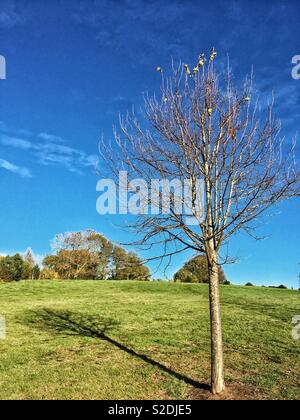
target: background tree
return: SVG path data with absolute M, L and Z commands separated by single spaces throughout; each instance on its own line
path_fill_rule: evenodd
M 6 256 L 4 257 L 1 256 L 0 261 L 0 276 L 1 280 L 6 281 L 13 281 L 12 274 L 12 262 L 11 257 Z
M 108 239 L 96 232 L 90 230 L 87 240 L 88 244 L 88 248 L 90 252 L 97 254 L 98 258 L 98 263 L 97 267 L 96 278 L 100 280 L 105 280 L 110 277 L 111 265 L 111 260 L 114 246 Z
M 116 246 L 113 251 L 113 255 L 112 257 L 113 261 L 112 278 L 114 280 L 135 280 L 146 281 L 150 280 L 151 276 L 149 268 L 145 266 L 140 258 L 136 254 L 132 253 L 127 253 L 123 248 Z
M 26 276 L 26 265 L 24 265 L 24 262 L 20 254 L 17 254 L 13 256 L 7 256 L 1 259 L 0 262 L 0 278 L 5 281 L 9 282 L 10 281 L 19 281 Z
M 27 266 L 29 270 L 28 276 L 24 277 L 28 279 L 33 279 L 33 270 L 36 264 L 36 263 L 33 256 L 32 250 L 29 247 L 24 254 L 23 257 L 24 262 L 27 263 Z
M 190 271 L 185 269 L 186 268 L 181 268 L 174 276 L 174 280 L 175 282 L 188 283 L 199 283 L 199 281 L 197 277 Z
M 44 264 L 46 267 L 54 270 L 64 279 L 106 279 L 108 274 L 107 272 L 109 264 L 109 260 L 112 252 L 113 245 L 106 238 L 92 230 L 87 230 L 80 232 L 73 232 L 57 235 L 53 243 L 53 247 L 57 252 L 56 256 L 45 259 Z
M 205 255 L 201 255 L 195 257 L 191 259 L 185 264 L 183 268 L 176 273 L 173 280 L 180 282 L 199 283 L 205 283 L 209 284 L 209 270 L 208 263 L 207 259 Z M 228 284 L 223 268 L 219 265 L 219 284 Z
M 178 201 L 183 198 L 178 194 L 167 214 L 163 210 L 163 206 L 155 205 L 161 211 L 149 214 L 144 203 L 141 214 L 133 226 L 142 238 L 134 243 L 163 249 L 158 259 L 168 258 L 169 263 L 173 255 L 188 250 L 206 254 L 209 269 L 211 333 L 211 350 L 212 392 L 217 395 L 225 389 L 224 376 L 219 281 L 219 265 L 223 246 L 231 236 L 242 230 L 253 235 L 254 221 L 273 205 L 299 194 L 299 173 L 296 168 L 294 154 L 295 142 L 289 146 L 280 135 L 280 125 L 273 115 L 273 102 L 267 107 L 259 106 L 252 91 L 251 80 L 247 79 L 241 88 L 235 89 L 230 70 L 218 76 L 213 68 L 216 53 L 213 49 L 207 61 L 202 53 L 193 71 L 187 66 L 174 67 L 169 79 L 162 70 L 162 93 L 158 96 L 146 96 L 145 103 L 144 123 L 133 114 L 121 119 L 120 131 L 115 133 L 116 143 L 107 145 L 103 142 L 100 148 L 104 161 L 117 183 L 119 170 L 128 170 L 128 190 L 133 190 L 131 180 L 142 177 L 149 187 L 154 179 L 167 180 L 180 180 L 183 184 L 187 179 L 190 190 L 189 209 L 194 218 L 195 224 L 186 223 L 187 208 L 178 209 Z M 200 211 L 196 185 L 199 178 L 203 183 L 203 197 Z M 143 202 L 151 206 L 151 200 L 146 196 Z
M 144 266 L 140 258 L 135 253 L 127 253 L 126 250 L 118 246 L 114 246 L 108 239 L 96 232 L 91 230 L 80 232 L 74 232 L 57 235 L 54 241 L 53 246 L 56 251 L 54 255 L 46 256 L 43 262 L 44 268 L 58 274 L 61 279 L 105 280 L 109 279 L 118 280 L 149 280 L 151 276 L 148 268 Z
M 92 253 L 87 250 L 82 249 L 80 250 L 63 250 L 59 251 L 56 255 L 47 256 L 43 261 L 44 267 L 48 269 L 57 273 L 61 279 L 75 280 L 78 279 L 96 279 L 99 263 L 99 259 L 98 254 Z
M 32 273 L 33 267 L 26 261 L 22 258 L 23 262 L 22 275 L 22 279 L 27 280 L 32 280 Z
M 40 277 L 41 270 L 39 266 L 39 265 L 36 264 L 33 268 L 32 271 L 32 279 L 34 280 L 38 280 Z
M 40 271 L 40 269 L 34 258 L 31 248 L 28 248 L 22 257 L 24 262 L 23 271 L 23 279 L 31 279 L 29 280 L 39 279 Z

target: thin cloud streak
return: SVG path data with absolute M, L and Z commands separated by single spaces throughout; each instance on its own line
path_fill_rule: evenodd
M 13 163 L 3 159 L 0 159 L 0 168 L 1 168 L 10 172 L 18 175 L 22 177 L 23 178 L 32 178 L 32 176 L 31 171 L 27 168 L 21 167 Z
M 66 141 L 60 137 L 45 133 L 42 133 L 38 135 L 36 142 L 5 134 L 0 135 L 0 142 L 3 146 L 8 147 L 15 148 L 19 150 L 30 152 L 37 163 L 46 166 L 55 165 L 64 167 L 71 172 L 82 175 L 83 173 L 82 169 L 86 167 L 95 167 L 97 163 L 97 156 L 88 154 L 81 150 L 65 145 Z
M 60 143 L 64 143 L 65 141 L 65 140 L 58 136 L 51 134 L 45 133 L 41 133 L 38 135 L 39 139 L 41 139 L 48 142 Z

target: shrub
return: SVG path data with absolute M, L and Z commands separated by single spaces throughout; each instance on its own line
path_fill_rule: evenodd
M 187 283 L 199 283 L 199 282 L 196 276 L 189 271 L 184 268 L 183 268 L 177 272 L 174 277 L 174 281 L 176 282 Z
M 45 268 L 40 272 L 40 279 L 43 280 L 55 280 L 59 279 L 59 275 L 55 271 Z

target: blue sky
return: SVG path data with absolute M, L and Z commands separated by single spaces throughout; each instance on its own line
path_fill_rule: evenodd
M 290 138 L 297 131 L 300 114 L 300 82 L 291 78 L 291 58 L 300 53 L 300 1 L 247 1 L 217 0 L 207 1 L 75 0 L 0 0 L 0 52 L 7 60 L 7 80 L 0 80 L 0 187 L 1 195 L 0 218 L 0 253 L 13 253 L 31 247 L 37 255 L 43 255 L 50 251 L 50 241 L 56 233 L 93 227 L 115 241 L 124 241 L 127 234 L 115 226 L 120 221 L 110 216 L 99 216 L 96 212 L 96 175 L 93 168 L 98 142 L 102 133 L 107 139 L 111 138 L 112 127 L 119 113 L 140 104 L 143 92 L 159 90 L 159 78 L 154 69 L 159 65 L 165 67 L 169 65 L 171 57 L 193 63 L 200 52 L 215 46 L 221 60 L 230 54 L 232 66 L 238 80 L 254 67 L 256 87 L 263 97 L 274 91 L 277 98 L 277 113 L 282 120 L 283 134 Z M 260 243 L 244 236 L 234 237 L 230 248 L 231 254 L 240 257 L 237 264 L 226 268 L 229 279 L 236 283 L 251 281 L 258 284 L 284 283 L 290 286 L 297 286 L 299 254 L 299 198 L 275 209 L 273 217 L 266 216 L 261 235 L 271 235 Z M 177 269 L 189 255 L 184 255 L 175 259 L 171 271 Z

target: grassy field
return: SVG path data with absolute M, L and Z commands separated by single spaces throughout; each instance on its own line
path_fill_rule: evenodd
M 209 382 L 209 339 L 208 288 L 203 285 L 160 284 L 128 282 L 25 282 L 0 285 L 0 314 L 7 319 L 7 339 L 0 342 L 0 399 L 159 399 L 210 398 L 206 389 Z M 300 315 L 300 293 L 292 291 L 235 287 L 222 287 L 222 296 L 226 377 L 230 392 L 226 398 L 300 399 L 300 341 L 294 341 L 291 336 L 291 320 L 296 315 Z

